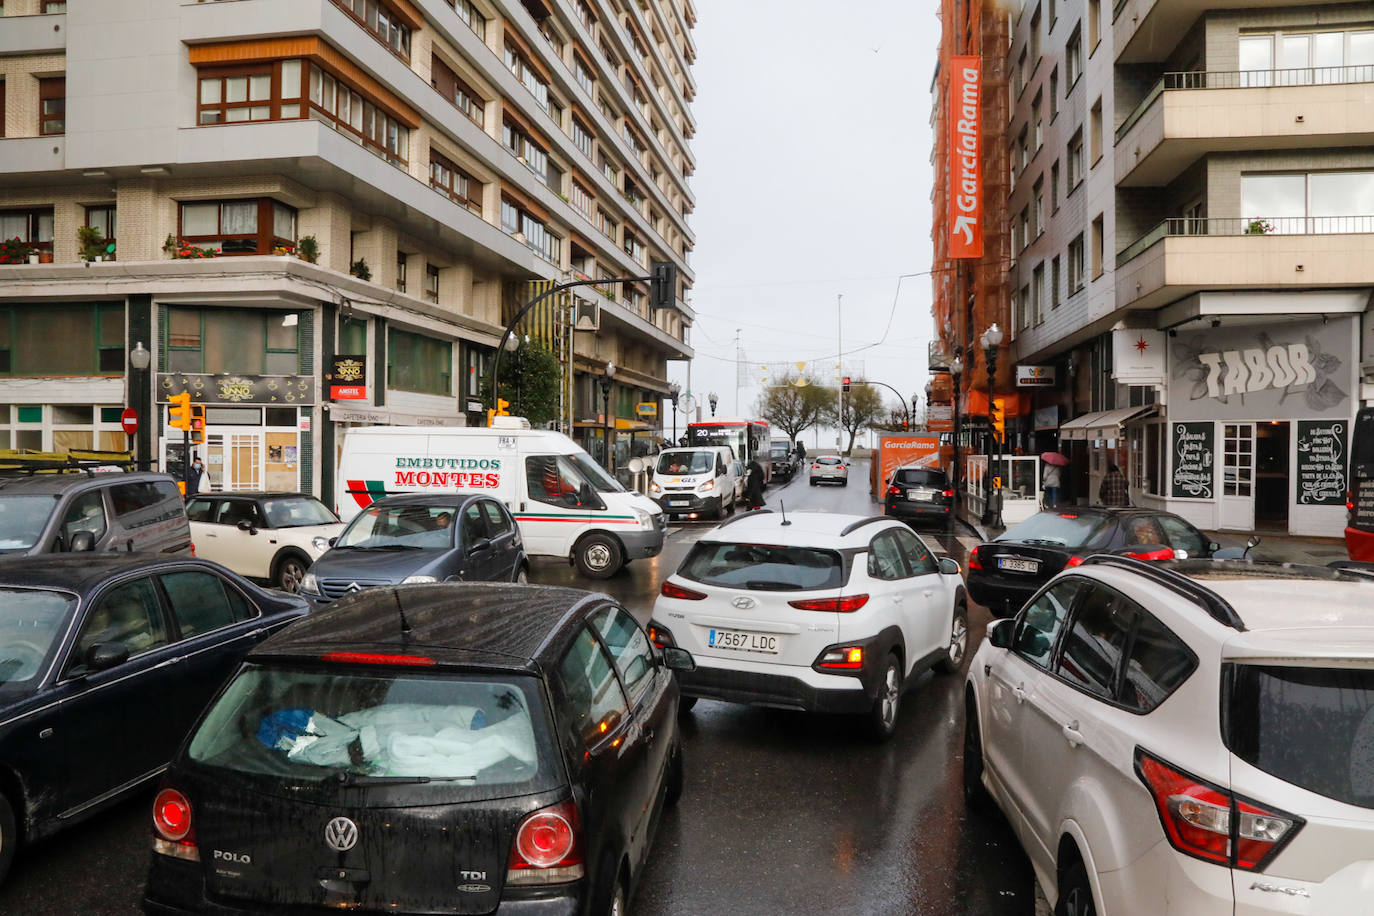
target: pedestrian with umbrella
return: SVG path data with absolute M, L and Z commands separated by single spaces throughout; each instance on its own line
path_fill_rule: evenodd
M 1060 489 L 1062 485 L 1061 468 L 1069 463 L 1067 457 L 1057 452 L 1045 452 L 1040 456 L 1046 467 L 1042 475 L 1042 485 L 1045 496 L 1045 507 L 1054 508 L 1058 506 Z

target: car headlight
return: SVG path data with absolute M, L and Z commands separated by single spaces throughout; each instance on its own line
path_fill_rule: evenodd
M 654 527 L 653 514 L 645 510 L 637 508 L 632 508 L 633 513 L 640 524 L 645 527 Z
M 306 572 L 302 578 L 298 589 L 303 592 L 315 593 L 319 593 L 318 583 L 316 575 L 311 572 Z
M 428 584 L 437 582 L 436 577 L 431 575 L 413 575 L 404 579 L 401 584 Z
M 321 535 L 312 538 L 311 543 L 312 547 L 317 551 L 321 553 L 329 550 L 329 539 Z
M 662 491 L 662 487 L 660 485 L 657 481 L 651 481 L 649 487 L 650 493 L 658 493 Z
M 704 492 L 715 489 L 715 483 L 711 480 L 703 482 L 699 487 L 699 491 Z

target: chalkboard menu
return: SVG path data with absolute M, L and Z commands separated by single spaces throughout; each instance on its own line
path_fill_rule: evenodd
M 1215 426 L 1212 421 L 1175 423 L 1172 427 L 1172 463 L 1173 467 L 1171 497 L 1178 498 L 1212 499 L 1213 495 L 1214 477 L 1214 444 Z
M 1297 504 L 1302 505 L 1344 505 L 1346 496 L 1346 464 L 1347 460 L 1346 437 L 1347 422 L 1342 421 L 1297 421 Z

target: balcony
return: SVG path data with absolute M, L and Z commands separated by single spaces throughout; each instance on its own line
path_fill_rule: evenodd
M 66 17 L 64 13 L 15 15 L 4 16 L 4 25 L 0 29 L 0 56 L 24 55 L 46 53 L 62 53 L 66 47 Z
M 1119 308 L 1154 309 L 1202 290 L 1276 289 L 1285 287 L 1330 288 L 1371 285 L 1368 265 L 1374 257 L 1374 215 L 1351 216 L 1248 218 L 1168 218 L 1116 255 L 1116 301 Z
M 1166 73 L 1116 130 L 1115 177 L 1119 186 L 1154 187 L 1166 185 L 1198 158 L 1210 152 L 1261 149 L 1291 149 L 1370 145 L 1374 140 L 1374 125 L 1367 113 L 1374 108 L 1374 66 L 1360 66 L 1282 70 Z
M 1232 9 L 1253 9 L 1294 6 L 1293 0 L 1115 0 L 1112 21 L 1114 47 L 1117 63 L 1136 63 L 1161 62 L 1167 59 L 1203 12 Z

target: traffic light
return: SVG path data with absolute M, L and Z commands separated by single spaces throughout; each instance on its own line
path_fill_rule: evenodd
M 851 388 L 851 377 L 847 376 L 842 377 L 842 386 L 844 392 L 849 392 Z
M 650 304 L 653 309 L 668 309 L 674 307 L 677 282 L 677 266 L 670 262 L 653 262 L 651 268 L 651 289 Z
M 510 416 L 509 409 L 510 405 L 508 401 L 502 398 L 497 398 L 495 409 L 490 409 L 487 411 L 488 421 L 488 427 L 493 426 L 494 417 L 499 416 Z
M 205 405 L 191 405 L 191 444 L 196 445 L 203 445 L 206 440 L 205 425 Z
M 169 397 L 169 426 L 188 432 L 192 427 L 192 418 L 190 401 L 191 397 L 190 392 L 183 392 Z

